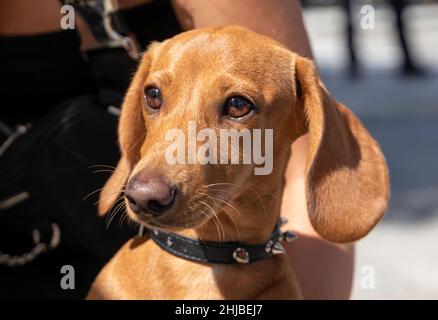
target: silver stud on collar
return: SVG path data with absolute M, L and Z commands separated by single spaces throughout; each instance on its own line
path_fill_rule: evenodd
M 153 235 L 158 235 L 159 231 L 158 233 L 158 230 L 154 229 L 151 231 L 155 234 Z
M 298 238 L 296 234 L 290 231 L 285 231 L 284 233 L 283 231 L 281 238 L 282 236 L 282 240 L 285 240 L 287 242 L 291 242 L 297 239 Z
M 238 247 L 240 248 L 235 249 L 233 253 L 233 258 L 234 258 L 236 262 L 243 264 L 249 263 L 249 254 L 245 249 Z
M 266 243 L 265 250 L 265 252 L 268 254 L 272 253 L 272 248 L 274 244 L 274 241 L 270 240 Z
M 167 244 L 168 246 L 172 246 L 173 242 L 170 236 L 167 238 Z
M 285 217 L 280 217 L 279 222 L 280 222 L 280 226 L 282 226 L 288 223 L 288 219 L 284 218 Z
M 271 254 L 275 255 L 280 254 L 284 254 L 285 252 L 285 250 L 283 246 L 280 242 L 271 240 L 269 240 L 266 244 L 265 251 L 267 254 Z
M 279 254 L 283 254 L 285 253 L 285 249 L 284 248 L 281 244 L 280 242 L 275 242 L 273 246 L 272 247 L 272 254 L 276 255 Z

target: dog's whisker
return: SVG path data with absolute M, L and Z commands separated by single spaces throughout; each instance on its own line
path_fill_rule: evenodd
M 130 172 L 124 170 L 119 167 L 116 167 L 108 165 L 92 165 L 88 167 L 87 166 L 87 170 L 95 168 L 102 168 L 94 171 L 92 171 L 92 174 L 104 172 L 107 172 L 114 173 L 116 170 L 121 172 L 126 177 L 130 176 Z
M 226 183 L 222 182 L 220 183 L 216 183 L 210 184 L 203 186 L 203 188 L 210 192 L 213 191 L 220 193 L 227 194 L 231 193 L 233 190 L 226 189 L 222 188 L 218 188 L 218 187 L 223 186 L 237 186 L 237 184 L 231 183 Z M 268 214 L 267 209 L 262 197 L 261 198 L 260 194 L 253 183 L 247 183 L 248 186 L 253 190 L 257 200 L 261 205 L 263 209 L 264 217 L 266 219 L 268 218 Z M 225 202 L 223 202 L 223 203 L 233 208 L 233 210 L 237 212 L 240 216 L 241 215 L 241 211 L 238 207 L 237 209 L 237 204 L 233 203 L 231 200 L 227 199 L 222 196 L 218 194 L 214 194 L 215 198 L 220 199 Z M 268 195 L 273 195 L 273 194 L 269 192 Z
M 253 183 L 247 182 L 246 181 L 246 185 L 250 186 L 254 191 L 255 192 L 258 194 L 259 194 L 258 191 L 258 186 Z M 271 196 L 277 200 L 280 200 L 280 197 L 276 194 L 272 192 L 267 191 L 266 194 Z
M 124 204 L 123 197 L 119 197 L 114 203 L 114 204 L 109 211 L 108 216 L 107 214 L 107 219 L 116 214 L 117 212 L 118 207 L 123 204 Z
M 214 183 L 202 186 L 205 188 L 208 188 L 214 186 L 226 185 L 233 186 L 238 186 L 238 185 L 234 183 L 229 183 L 222 182 L 218 183 Z
M 206 219 L 208 219 L 212 218 L 206 213 L 202 210 L 197 211 L 199 212 L 205 216 L 208 218 Z M 203 239 L 204 237 L 204 228 L 201 228 L 201 232 L 200 239 Z
M 232 200 L 226 198 L 221 195 L 214 194 L 216 195 L 213 196 L 217 199 L 219 199 L 223 201 L 221 202 L 225 202 L 230 206 L 237 212 L 240 217 L 241 215 L 241 209 L 237 207 L 239 206 L 232 201 Z M 208 190 L 221 191 L 231 193 L 231 190 L 222 189 L 218 188 L 211 188 Z M 209 195 L 208 195 L 209 197 L 211 196 Z
M 85 196 L 82 200 L 85 200 L 94 194 L 104 189 L 102 188 L 104 187 L 97 189 L 91 192 Z
M 234 218 L 230 212 L 225 208 L 227 207 L 222 207 L 223 211 L 230 219 L 234 225 L 238 238 L 240 239 L 241 237 L 238 226 Z M 237 210 L 236 212 L 240 215 L 241 215 L 241 213 L 234 207 L 232 207 L 228 201 L 218 198 L 212 198 L 216 201 L 219 201 L 226 204 L 226 205 L 230 206 L 235 210 Z
M 267 219 L 268 215 L 266 207 L 264 202 L 258 191 L 257 191 L 255 187 L 252 187 L 257 198 L 261 204 L 263 208 L 265 219 Z
M 216 196 L 217 197 L 210 196 L 209 194 L 201 193 L 201 194 L 205 195 L 214 201 L 214 202 L 219 201 L 230 207 L 240 216 L 242 215 L 241 212 L 230 200 Z M 226 210 L 226 207 L 222 206 L 222 208 L 224 212 L 232 221 L 235 227 L 239 238 L 240 238 L 240 234 L 238 228 L 237 223 L 236 223 L 234 218 L 228 210 Z
M 197 208 L 195 200 L 197 200 L 197 197 L 194 197 L 192 200 L 191 199 L 187 205 L 188 212 L 193 214 L 198 212 L 202 214 L 207 217 L 207 218 L 209 221 L 211 217 L 209 215 L 199 208 Z M 201 228 L 201 233 L 200 238 L 202 239 L 204 236 L 204 228 Z
M 108 165 L 103 165 L 95 164 L 97 165 L 92 165 L 86 168 L 88 169 L 100 167 L 112 169 L 114 169 L 115 171 L 116 167 Z
M 268 218 L 268 214 L 266 206 L 264 201 L 254 184 L 250 183 L 246 183 L 253 191 L 255 194 L 258 201 L 262 206 L 265 220 L 266 219 Z M 212 190 L 218 192 L 218 191 L 222 193 L 230 193 L 234 190 L 232 190 L 221 188 L 213 188 L 216 186 L 226 185 L 230 185 L 237 186 L 236 184 L 232 183 L 213 183 L 215 184 L 210 184 L 203 187 L 208 190 L 206 191 L 210 191 Z M 231 200 L 220 197 L 216 193 L 215 197 L 223 199 L 222 200 L 230 201 L 231 203 L 229 206 L 233 206 L 235 211 L 239 212 L 240 215 L 240 210 L 234 207 L 234 205 L 237 206 L 237 204 L 232 204 Z M 277 197 L 273 193 L 269 192 L 266 194 L 274 196 L 276 199 Z M 242 199 L 246 200 L 246 198 L 242 197 Z
M 103 197 L 99 197 L 101 198 L 93 204 L 96 205 L 108 198 L 111 198 L 113 195 L 118 194 L 122 194 L 122 195 L 119 199 L 124 197 L 123 194 L 125 191 L 126 190 L 124 186 L 120 191 L 116 192 L 113 193 Z
M 112 212 L 108 215 L 107 224 L 106 228 L 108 229 L 115 216 L 119 213 L 124 206 L 125 204 L 123 200 L 122 202 L 120 202 L 114 210 L 114 212 Z
M 238 186 L 238 185 L 234 183 L 230 183 L 223 182 L 219 183 L 215 183 L 204 186 L 205 188 L 209 188 L 213 186 L 226 185 L 234 186 Z M 246 182 L 245 185 L 251 187 L 258 196 L 260 196 L 257 188 L 259 188 L 254 183 Z M 279 199 L 278 195 L 275 194 L 271 192 L 267 192 L 267 194 L 272 196 L 273 197 L 278 200 Z M 231 190 L 222 189 L 223 191 L 227 191 L 231 192 Z
M 107 218 L 108 220 L 108 217 L 112 212 L 113 211 L 115 206 L 118 205 L 119 201 L 120 201 L 124 198 L 122 197 L 120 197 L 116 199 L 111 207 L 108 211 L 109 215 L 108 213 Z
M 221 201 L 221 202 L 226 204 L 234 209 L 236 213 L 240 216 L 242 215 L 241 211 L 238 207 L 237 204 L 233 203 L 231 200 L 221 197 L 217 195 L 215 197 L 216 199 Z
M 213 191 L 214 192 L 218 192 L 225 193 L 229 194 L 233 192 L 233 190 L 229 190 L 220 188 L 208 188 L 207 191 L 209 192 Z
M 215 196 L 225 197 L 230 194 L 235 192 L 232 191 L 234 190 L 230 190 L 219 188 L 210 188 L 206 191 L 210 193 L 211 193 Z M 239 199 L 244 201 L 247 202 L 247 195 L 243 194 L 241 195 L 239 195 Z M 227 197 L 227 198 L 223 198 L 223 199 L 227 199 L 231 201 L 232 200 Z
M 123 228 L 126 223 L 129 228 L 139 227 L 143 224 L 140 222 L 138 222 L 132 219 L 131 220 L 125 205 L 125 208 L 121 214 L 124 217 L 122 221 L 122 226 Z
M 225 234 L 223 226 L 220 220 L 217 215 L 215 210 L 209 205 L 203 201 L 200 201 L 200 203 L 204 204 L 212 214 L 212 218 L 216 221 L 217 221 L 217 226 L 219 226 L 220 226 L 222 233 L 220 232 L 219 227 L 217 228 L 218 230 L 218 235 L 221 243 L 222 241 L 223 243 L 225 236 Z
M 106 220 L 106 229 L 108 230 L 113 220 L 113 219 L 117 214 L 117 213 L 115 210 L 111 215 L 110 217 L 109 214 Z M 118 205 L 116 210 L 117 210 L 118 212 L 120 204 Z
M 205 206 L 206 206 L 207 210 L 206 216 L 210 219 L 213 219 L 213 221 L 215 224 L 218 234 L 219 238 L 221 236 L 220 233 L 219 226 L 215 218 L 214 212 L 212 212 L 208 205 L 202 201 L 199 202 Z
M 142 135 L 135 141 L 134 142 L 128 150 L 131 150 L 135 148 L 140 141 L 145 139 L 146 135 L 146 131 L 145 133 L 142 134 L 144 135 Z
M 119 227 L 122 228 L 123 228 L 123 224 L 125 220 L 126 222 L 127 218 L 129 222 L 129 217 L 126 210 L 126 207 L 124 211 L 119 219 Z
M 113 173 L 115 171 L 112 169 L 97 169 L 99 170 L 95 170 L 91 172 L 93 174 L 105 172 Z
M 126 220 L 129 227 L 133 227 L 137 225 L 135 221 L 131 219 L 130 218 L 127 212 L 126 206 L 125 209 L 123 213 L 123 215 L 125 215 L 127 217 Z

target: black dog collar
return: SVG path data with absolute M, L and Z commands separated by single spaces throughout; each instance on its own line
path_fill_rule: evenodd
M 279 241 L 283 240 L 289 242 L 294 240 L 298 237 L 290 231 L 280 232 L 280 226 L 286 222 L 283 218 L 276 226 L 270 238 L 267 242 L 259 244 L 248 244 L 240 242 L 214 242 L 191 239 L 174 233 L 161 231 L 155 229 L 151 230 L 147 230 L 150 237 L 154 242 L 164 250 L 176 256 L 189 260 L 197 262 L 223 264 L 232 264 L 239 263 L 243 264 L 255 262 L 272 256 L 278 254 L 282 254 L 286 251 Z

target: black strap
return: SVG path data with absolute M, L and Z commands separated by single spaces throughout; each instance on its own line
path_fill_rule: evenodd
M 174 233 L 157 230 L 148 230 L 150 238 L 159 246 L 164 250 L 176 256 L 189 260 L 197 262 L 221 264 L 252 263 L 272 256 L 276 254 L 281 254 L 285 252 L 283 247 L 279 242 L 283 240 L 290 241 L 296 239 L 296 235 L 289 231 L 283 232 L 280 231 L 280 222 L 275 227 L 275 228 L 270 238 L 267 242 L 258 244 L 249 244 L 235 241 L 231 242 L 215 242 L 198 240 L 185 237 Z
M 140 50 L 136 39 L 130 32 L 117 7 L 117 0 L 60 0 L 63 5 L 70 5 L 81 14 L 96 39 L 102 46 L 107 48 L 114 47 L 123 47 L 133 60 L 138 60 L 140 56 Z

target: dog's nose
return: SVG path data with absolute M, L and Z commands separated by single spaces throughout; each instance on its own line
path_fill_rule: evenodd
M 131 179 L 128 184 L 125 192 L 125 196 L 129 203 L 131 209 L 138 214 L 151 214 L 156 217 L 161 215 L 172 206 L 176 195 L 176 187 L 172 186 L 161 177 L 139 174 Z

